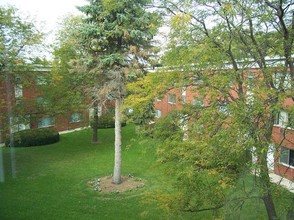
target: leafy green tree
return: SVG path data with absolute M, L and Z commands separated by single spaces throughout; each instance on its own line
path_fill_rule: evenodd
M 100 73 L 104 75 L 105 83 L 103 83 L 103 89 L 99 89 L 100 94 L 103 93 L 105 97 L 112 97 L 115 101 L 115 157 L 113 179 L 113 183 L 117 184 L 121 183 L 121 111 L 120 111 L 122 100 L 125 95 L 125 90 L 126 76 L 130 66 L 138 65 L 146 60 L 147 56 L 144 50 L 148 49 L 153 38 L 156 32 L 158 21 L 158 15 L 151 11 L 147 11 L 148 0 L 139 0 L 141 1 L 129 0 L 118 1 L 110 0 L 90 0 L 88 5 L 78 8 L 87 16 L 84 20 L 84 27 L 81 32 L 84 37 L 84 45 L 93 58 L 98 61 L 96 68 L 100 68 Z
M 158 86 L 163 84 L 168 88 L 178 88 L 194 84 L 194 89 L 198 94 L 198 98 L 207 100 L 208 104 L 204 108 L 186 104 L 183 111 L 177 113 L 178 120 L 168 121 L 166 125 L 160 127 L 159 132 L 169 132 L 169 135 L 157 135 L 161 140 L 161 146 L 158 151 L 162 162 L 167 163 L 174 176 L 176 176 L 178 189 L 181 194 L 171 202 L 173 207 L 187 211 L 217 210 L 225 206 L 228 200 L 225 191 L 237 185 L 238 179 L 254 170 L 259 191 L 258 198 L 264 203 L 269 219 L 275 219 L 279 217 L 273 199 L 274 189 L 270 182 L 267 160 L 267 154 L 272 143 L 272 130 L 276 113 L 283 109 L 289 112 L 293 111 L 293 60 L 290 56 L 293 52 L 293 24 L 292 1 L 179 1 L 167 0 L 161 2 L 160 7 L 166 9 L 169 13 L 171 26 L 169 46 L 162 62 L 169 67 L 169 72 L 163 70 L 159 73 L 161 80 L 157 80 L 156 74 L 150 74 L 138 84 L 132 85 L 134 95 L 132 105 L 142 106 L 161 94 L 153 93 L 149 95 L 149 100 L 136 91 L 147 89 L 151 91 L 156 90 Z M 175 123 L 179 128 L 184 121 L 187 126 L 187 131 L 167 129 Z M 245 200 L 234 199 L 236 207 L 241 207 Z M 275 144 L 274 152 L 279 152 L 280 144 Z M 183 135 L 188 135 L 188 139 L 183 142 Z M 251 156 L 258 159 L 252 164 Z M 284 105 L 286 99 L 291 105 Z M 174 73 L 174 77 L 169 76 Z
M 26 62 L 34 58 L 35 57 L 29 56 L 28 52 L 32 52 L 33 46 L 40 45 L 43 34 L 37 30 L 33 23 L 34 22 L 26 21 L 17 15 L 17 9 L 10 7 L 5 7 L 1 6 L 0 29 L 0 50 L 1 48 L 0 62 L 1 72 L 7 71 L 11 71 L 15 72 L 17 69 L 19 67 Z
M 103 105 L 103 101 L 100 94 L 97 93 L 98 88 L 100 88 L 104 81 L 101 77 L 100 70 L 97 66 L 97 59 L 91 55 L 83 45 L 82 46 L 83 41 L 81 33 L 83 22 L 82 23 L 83 16 L 69 15 L 62 21 L 58 34 L 57 32 L 57 44 L 54 49 L 54 57 L 52 73 L 54 90 L 52 90 L 52 85 L 49 85 L 44 91 L 51 100 L 59 100 L 59 103 L 49 107 L 56 113 L 59 114 L 63 112 L 68 112 L 69 109 L 74 110 L 83 110 L 89 107 L 93 108 L 93 118 L 91 122 L 93 131 L 92 140 L 93 143 L 98 143 L 98 112 L 99 106 Z
M 70 111 L 81 112 L 87 109 L 91 100 L 91 95 L 89 98 L 88 89 L 92 82 L 86 73 L 87 73 L 87 65 L 81 65 L 80 60 L 85 60 L 86 53 L 80 44 L 80 39 L 79 28 L 81 28 L 82 22 L 82 16 L 69 15 L 64 18 L 60 24 L 60 27 L 57 33 L 57 39 L 54 48 L 54 58 L 52 66 L 52 75 L 51 73 L 52 82 L 43 88 L 43 92 L 50 101 L 51 105 L 47 107 L 56 114 L 62 114 Z
M 20 115 L 14 115 L 12 108 L 12 90 L 11 85 L 14 80 L 16 76 L 21 76 L 21 73 L 31 70 L 38 54 L 39 49 L 38 46 L 41 46 L 43 34 L 35 27 L 33 22 L 24 19 L 19 16 L 16 8 L 12 7 L 6 7 L 0 6 L 0 78 L 6 90 L 7 97 L 5 102 L 2 99 L 2 107 L 0 110 L 5 111 L 0 114 L 2 119 L 0 117 L 1 124 L 7 125 L 11 128 L 13 124 L 13 116 L 22 116 Z M 2 110 L 4 102 L 8 108 Z M 12 129 L 10 129 L 10 137 L 12 137 Z M 3 121 L 8 118 L 8 123 Z M 23 77 L 24 80 L 27 77 Z M 8 115 L 5 113 L 8 112 Z M 7 129 L 9 128 L 2 128 Z

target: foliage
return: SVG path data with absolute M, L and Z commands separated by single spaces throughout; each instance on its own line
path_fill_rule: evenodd
M 89 55 L 89 60 L 93 61 L 89 66 L 90 72 L 97 73 L 95 78 L 99 78 L 99 81 L 95 81 L 96 85 L 96 93 L 103 99 L 109 98 L 109 95 L 114 98 L 125 96 L 124 87 L 127 78 L 136 78 L 135 74 L 141 74 L 137 69 L 144 67 L 147 63 L 149 58 L 148 54 L 151 47 L 152 38 L 156 33 L 159 20 L 157 13 L 147 11 L 146 8 L 149 1 L 138 1 L 126 0 L 118 2 L 101 0 L 99 1 L 90 1 L 90 5 L 79 7 L 80 11 L 84 13 L 85 17 L 83 20 L 84 24 L 80 31 L 82 39 L 82 44 Z
M 8 120 L 10 117 L 21 118 L 29 111 L 25 106 L 16 109 L 12 108 L 12 88 L 8 87 L 15 82 L 16 78 L 21 79 L 23 84 L 30 85 L 32 81 L 24 74 L 32 70 L 38 64 L 40 64 L 38 57 L 40 54 L 40 49 L 45 49 L 42 45 L 43 33 L 36 28 L 33 21 L 32 21 L 27 18 L 22 18 L 17 9 L 11 6 L 5 7 L 0 5 L 0 79 L 2 86 L 7 85 L 5 95 L 6 93 L 6 101 L 2 100 L 0 101 L 3 107 L 3 101 L 6 102 L 8 111 L 5 111 L 0 114 L 0 123 L 4 126 L 0 129 L 4 131 L 4 137 L 11 129 L 12 125 L 12 120 Z M 10 131 L 10 136 L 12 135 Z
M 4 166 L 5 181 L 1 183 L 0 192 L 1 196 L 0 207 L 1 217 L 5 219 L 36 218 L 41 215 L 43 219 L 77 219 L 75 218 L 93 220 L 98 218 L 107 219 L 115 219 L 119 216 L 120 219 L 159 219 L 164 218 L 164 213 L 158 207 L 157 201 L 146 199 L 145 191 L 148 194 L 156 194 L 158 189 L 161 189 L 162 183 L 166 181 L 161 169 L 155 165 L 155 158 L 154 149 L 149 148 L 150 142 L 141 143 L 141 139 L 136 135 L 134 126 L 127 126 L 123 128 L 124 143 L 122 149 L 124 156 L 124 163 L 125 171 L 123 175 L 131 174 L 136 178 L 142 178 L 146 184 L 143 188 L 124 193 L 101 194 L 89 187 L 88 182 L 95 178 L 100 178 L 105 176 L 109 176 L 112 172 L 113 144 L 114 138 L 113 129 L 102 129 L 101 134 L 104 138 L 103 143 L 98 146 L 91 143 L 91 129 L 86 129 L 81 131 L 65 134 L 61 134 L 61 141 L 48 147 L 41 147 L 22 149 L 16 147 L 16 163 L 18 168 L 17 179 L 11 178 L 10 159 L 10 150 L 3 147 L 1 152 L 3 156 Z M 46 211 L 49 207 L 53 207 L 52 211 Z M 113 210 L 117 205 L 122 208 Z M 10 204 L 15 204 L 14 209 Z M 126 201 L 122 204 L 121 205 L 121 201 Z M 165 188 L 168 183 L 164 184 Z M 70 192 L 71 196 L 67 196 Z M 34 209 L 30 208 L 34 205 Z
M 50 77 L 52 78 L 52 82 L 46 86 L 42 86 L 42 91 L 45 95 L 54 105 L 49 106 L 52 112 L 59 114 L 70 111 L 82 111 L 88 107 L 88 101 L 86 89 L 92 81 L 87 75 L 82 76 L 82 73 L 86 72 L 86 69 L 80 69 L 77 71 L 72 71 L 74 65 L 73 62 L 85 54 L 80 44 L 79 45 L 80 38 L 79 31 L 78 31 L 82 24 L 82 17 L 80 16 L 69 15 L 63 19 L 57 33 L 57 40 L 54 49 L 54 59 L 52 65 L 52 71 Z
M 140 57 L 147 59 L 147 55 L 144 57 L 144 50 L 147 50 L 153 37 L 156 33 L 159 16 L 155 13 L 146 11 L 146 7 L 149 1 L 140 1 L 126 0 L 118 2 L 114 1 L 98 0 L 100 1 L 90 1 L 90 5 L 79 7 L 80 10 L 87 16 L 84 20 L 86 25 L 84 27 L 81 34 L 85 37 L 90 38 L 84 40 L 84 43 L 90 51 L 99 55 L 100 61 L 100 65 L 111 66 L 115 63 L 119 65 L 125 65 L 131 61 L 133 62 Z M 128 57 L 131 53 L 134 57 Z
M 134 79 L 134 73 L 138 72 L 131 70 L 144 66 L 148 61 L 148 50 L 151 46 L 152 40 L 157 31 L 159 15 L 155 12 L 147 11 L 147 4 L 151 2 L 148 0 L 139 0 L 141 1 L 129 0 L 118 1 L 110 0 L 97 0 L 99 1 L 90 0 L 88 5 L 86 5 L 78 8 L 85 15 L 84 24 L 80 31 L 82 36 L 82 44 L 90 56 L 90 59 L 94 61 L 90 69 L 97 74 L 94 78 L 94 96 L 103 101 L 110 98 L 115 99 L 115 160 L 113 182 L 117 184 L 121 183 L 121 118 L 121 107 L 122 100 L 125 95 L 125 84 L 129 73 Z
M 98 128 L 114 128 L 115 126 L 114 114 L 110 112 L 108 112 L 103 114 L 99 117 L 98 122 Z M 121 125 L 122 127 L 126 126 L 126 122 L 123 121 Z M 91 126 L 93 126 L 93 122 L 91 122 Z
M 127 84 L 127 89 L 128 95 L 124 102 L 123 109 L 133 109 L 132 113 L 128 115 L 129 119 L 136 124 L 140 125 L 144 125 L 148 124 L 154 120 L 154 108 L 153 103 L 155 99 L 163 96 L 168 89 L 179 86 L 183 83 L 182 76 L 187 74 L 166 70 L 163 67 L 162 72 L 150 72 L 144 77 L 139 78 L 135 81 Z
M 19 131 L 15 133 L 14 132 L 13 146 L 16 147 L 22 147 L 39 146 L 51 144 L 55 143 L 59 141 L 59 133 L 54 130 L 46 128 L 41 128 L 39 129 L 31 129 Z M 6 140 L 5 145 L 9 147 L 11 143 L 10 144 L 10 140 Z
M 273 120 L 277 111 L 284 109 L 288 111 L 293 111 L 293 59 L 289 55 L 293 53 L 293 27 L 291 23 L 294 15 L 287 9 L 293 7 L 293 1 L 267 1 L 263 2 L 241 1 L 171 1 L 161 1 L 160 7 L 167 9 L 171 18 L 171 28 L 168 49 L 163 58 L 163 63 L 169 67 L 146 76 L 144 80 L 132 85 L 133 95 L 130 102 L 134 104 L 134 112 L 140 112 L 141 107 L 162 94 L 162 90 L 158 90 L 159 85 L 170 85 L 172 89 L 192 86 L 200 98 L 208 102 L 204 108 L 198 109 L 190 105 L 183 105 L 183 112 L 176 113 L 174 119 L 162 126 L 161 119 L 158 124 L 157 137 L 163 138 L 158 152 L 162 162 L 168 164 L 167 169 L 169 173 L 177 176 L 177 189 L 181 191 L 180 199 L 176 197 L 170 201 L 174 208 L 195 212 L 208 209 L 217 210 L 228 202 L 223 192 L 235 186 L 239 177 L 254 170 L 260 175 L 256 182 L 262 193 L 259 197 L 267 208 L 269 219 L 277 218 L 272 196 L 275 192 L 270 183 L 267 162 L 267 155 L 272 139 Z M 279 79 L 279 85 L 274 85 L 276 70 L 284 76 Z M 169 123 L 173 123 L 180 129 L 168 129 Z M 183 131 L 178 121 L 184 122 L 187 128 Z M 152 81 L 155 75 L 162 78 L 160 82 Z M 251 156 L 257 157 L 257 163 L 252 163 Z M 275 144 L 275 151 L 279 151 L 280 144 Z M 290 81 L 291 86 L 285 87 L 286 80 Z M 292 104 L 285 106 L 285 100 Z M 258 72 L 252 68 L 257 66 Z M 292 76 L 287 79 L 286 74 Z M 278 62 L 280 58 L 284 62 Z M 167 92 L 169 88 L 164 87 Z
M 37 51 L 33 50 L 35 46 L 40 44 L 43 34 L 36 29 L 33 22 L 22 19 L 18 14 L 17 9 L 10 7 L 6 7 L 0 6 L 0 49 L 1 53 L 0 58 L 0 72 L 7 71 L 15 72 L 21 68 L 28 66 L 28 61 L 35 58 L 32 54 Z
M 101 129 L 101 135 L 105 139 L 99 146 L 91 144 L 91 130 L 89 129 L 61 135 L 61 141 L 48 147 L 15 148 L 17 171 L 16 179 L 11 177 L 11 161 L 10 148 L 0 148 L 0 152 L 3 157 L 3 173 L 5 178 L 0 187 L 1 198 L 0 203 L 1 219 L 34 219 L 42 216 L 42 219 L 84 219 L 93 220 L 98 218 L 107 219 L 131 219 L 215 219 L 214 211 L 205 211 L 197 213 L 179 211 L 179 216 L 175 216 L 165 205 L 167 199 L 179 191 L 171 188 L 171 184 L 175 184 L 174 179 L 164 173 L 162 165 L 156 162 L 155 144 L 153 139 L 141 138 L 135 132 L 134 126 L 130 125 L 123 128 L 124 143 L 122 149 L 124 157 L 124 175 L 130 174 L 137 178 L 142 178 L 145 184 L 143 188 L 124 193 L 102 194 L 95 191 L 86 184 L 93 179 L 110 175 L 112 171 L 111 167 L 113 154 L 113 129 Z M 242 210 L 240 219 L 266 219 L 265 209 L 260 200 L 250 200 L 247 193 L 257 189 L 254 180 L 255 176 L 249 176 L 238 181 L 238 187 L 226 193 L 230 199 L 241 196 L 247 198 Z M 275 202 L 278 206 L 280 211 L 284 212 L 286 199 L 292 194 L 284 190 L 280 189 L 284 193 L 274 195 Z M 230 213 L 225 219 L 238 219 L 239 216 L 235 206 L 226 207 Z M 121 209 L 112 209 L 119 205 Z M 286 219 L 282 215 L 280 219 Z M 179 202 L 181 197 L 177 197 Z

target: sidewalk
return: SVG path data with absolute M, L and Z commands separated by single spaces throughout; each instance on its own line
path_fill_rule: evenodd
M 294 193 L 294 182 L 291 181 L 285 178 L 273 173 L 270 173 L 269 175 L 271 179 L 272 182 L 278 184 L 287 189 L 292 193 Z

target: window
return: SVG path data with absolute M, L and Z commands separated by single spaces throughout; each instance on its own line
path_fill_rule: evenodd
M 168 103 L 173 104 L 177 103 L 176 102 L 176 95 L 174 94 L 168 94 Z
M 162 113 L 161 114 L 161 110 L 155 110 L 155 116 L 156 118 L 160 118 Z
M 44 75 L 37 75 L 36 78 L 36 84 L 39 85 L 47 85 L 48 83 Z
M 281 127 L 285 128 L 286 127 L 290 128 L 294 128 L 294 119 L 293 115 L 286 113 L 288 112 L 282 111 L 278 113 L 277 113 L 275 117 L 274 124 Z
M 193 101 L 193 105 L 196 107 L 204 107 L 204 100 L 199 98 L 194 98 Z
M 251 72 L 248 72 L 247 75 L 248 80 L 251 81 L 255 78 L 255 73 Z
M 21 83 L 21 78 L 19 77 L 15 77 L 15 88 L 14 86 L 15 94 L 15 98 L 19 98 L 23 97 L 23 87 Z
M 187 131 L 188 129 L 188 122 L 189 116 L 186 114 L 180 114 L 179 117 L 179 124 L 180 128 L 184 131 Z
M 39 96 L 38 98 L 37 96 L 36 102 L 37 100 L 37 105 L 41 106 L 45 106 L 49 104 L 49 100 L 43 97 Z
M 186 102 L 186 87 L 182 87 L 182 103 L 185 104 Z
M 230 113 L 230 112 L 228 108 L 228 103 L 224 101 L 219 101 L 218 104 L 218 108 L 219 112 L 224 113 L 222 114 L 229 115 Z
M 195 74 L 192 76 L 193 80 L 193 84 L 198 85 L 199 85 L 203 84 L 202 75 L 201 73 L 196 73 L 198 74 Z
M 294 150 L 286 148 L 287 147 L 281 147 L 280 151 L 279 162 L 283 164 L 285 164 L 289 166 L 294 166 Z
M 277 72 L 273 74 L 273 83 L 275 88 L 278 89 L 280 87 L 281 87 L 286 90 L 291 89 L 291 77 L 290 73 L 287 73 Z
M 16 106 L 19 107 L 23 107 L 23 100 L 20 98 L 16 98 L 15 102 L 16 100 Z
M 12 132 L 15 132 L 27 129 L 30 129 L 30 117 L 27 115 L 23 116 L 15 117 L 11 117 L 10 121 L 11 120 L 13 124 L 12 128 Z
M 251 72 L 250 71 L 247 75 L 247 84 L 246 89 L 247 87 L 246 92 L 246 104 L 250 106 L 252 106 L 254 101 L 253 93 L 252 91 L 254 84 L 255 74 Z
M 41 118 L 38 124 L 38 128 L 47 127 L 54 126 L 55 124 L 54 118 L 52 117 L 44 117 L 42 118 Z
M 83 116 L 82 113 L 80 113 L 74 112 L 76 113 L 72 113 L 70 118 L 70 122 L 74 122 L 72 123 L 76 122 L 79 122 L 83 120 Z

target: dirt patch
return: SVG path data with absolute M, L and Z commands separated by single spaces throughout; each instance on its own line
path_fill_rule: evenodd
M 122 176 L 122 182 L 119 184 L 113 184 L 112 181 L 112 177 L 110 176 L 105 176 L 107 177 L 98 178 L 88 182 L 88 185 L 94 189 L 96 191 L 103 193 L 121 193 L 123 192 L 135 190 L 143 187 L 144 185 L 143 181 L 139 178 L 137 178 L 130 176 Z

